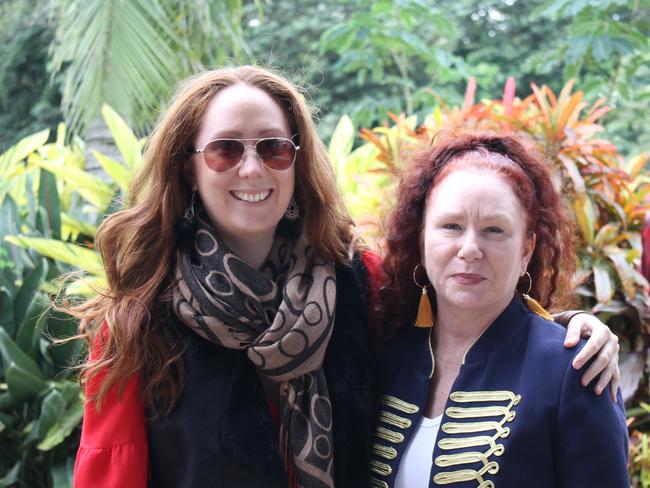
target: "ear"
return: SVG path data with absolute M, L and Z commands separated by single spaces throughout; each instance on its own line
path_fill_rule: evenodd
M 521 271 L 520 275 L 526 274 L 525 273 L 535 248 L 536 242 L 536 234 L 531 232 L 525 237 L 523 245 L 523 253 L 521 263 Z

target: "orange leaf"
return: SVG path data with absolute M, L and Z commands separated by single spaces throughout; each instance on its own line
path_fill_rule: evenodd
M 461 111 L 463 115 L 467 114 L 474 103 L 474 99 L 476 90 L 476 81 L 474 77 L 470 77 L 468 80 Z

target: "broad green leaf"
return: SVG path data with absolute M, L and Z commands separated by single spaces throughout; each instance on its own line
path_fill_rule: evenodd
M 43 380 L 43 375 L 36 362 L 20 349 L 15 342 L 11 339 L 3 328 L 0 328 L 0 354 L 2 357 L 6 375 L 12 364 L 24 371 L 28 374 L 38 379 Z
M 38 450 L 47 451 L 55 447 L 65 440 L 70 434 L 81 422 L 83 415 L 84 406 L 82 401 L 73 401 L 63 415 L 59 419 L 50 429 L 42 442 L 38 444 Z
M 8 289 L 2 287 L 0 290 L 0 327 L 5 329 L 12 336 L 15 330 L 13 303 L 13 298 Z
M 0 486 L 5 487 L 9 487 L 13 486 L 18 482 L 18 478 L 20 471 L 21 461 L 17 461 L 9 471 L 5 475 L 3 478 L 0 478 Z
M 595 264 L 593 267 L 595 291 L 596 291 L 596 297 L 599 303 L 604 304 L 608 304 L 612 299 L 615 290 L 610 277 L 607 267 L 601 264 Z
M 52 237 L 58 239 L 61 235 L 61 211 L 57 187 L 57 182 L 53 174 L 46 170 L 40 170 L 39 193 L 39 205 L 45 209 L 49 228 Z
M 589 245 L 593 244 L 595 231 L 596 215 L 592 202 L 586 193 L 579 193 L 573 203 L 573 206 L 579 228 L 586 243 Z
M 11 396 L 10 392 L 0 393 L 0 418 L 2 418 L 3 414 L 2 412 L 6 412 L 11 410 L 17 407 L 20 403 L 18 400 Z M 9 420 L 7 419 L 2 419 L 3 423 L 6 425 L 10 425 Z
M 14 311 L 14 323 L 16 331 L 24 319 L 25 314 L 47 273 L 48 267 L 47 262 L 43 259 L 39 259 L 38 265 L 34 268 L 30 270 L 26 269 L 27 273 L 23 277 L 23 282 L 17 293 L 13 303 Z M 5 238 L 10 239 L 9 236 Z
M 124 194 L 127 194 L 133 175 L 134 171 L 130 170 L 120 163 L 94 150 L 93 154 L 104 170 L 120 188 Z
M 56 422 L 60 420 L 64 413 L 66 408 L 66 404 L 65 400 L 59 391 L 52 389 L 43 399 L 39 416 L 34 423 L 31 431 L 25 442 L 29 442 L 44 439 L 48 432 Z
M 34 237 L 16 236 L 7 236 L 5 239 L 10 242 L 22 247 L 35 250 L 42 255 L 67 264 L 80 268 L 85 271 L 92 274 L 103 274 L 103 268 L 100 255 L 96 252 L 87 248 L 74 244 L 57 240 Z
M 47 318 L 47 314 L 49 307 L 49 300 L 43 296 L 36 295 L 29 306 L 22 322 L 17 331 L 15 341 L 18 347 L 23 351 L 33 356 L 32 352 L 37 350 L 36 346 L 39 338 L 40 338 Z
M 44 379 L 32 373 L 32 372 L 16 363 L 11 363 L 5 369 L 5 378 L 9 391 L 15 399 L 25 401 L 30 400 L 44 392 L 49 387 Z
M 114 192 L 113 188 L 98 177 L 92 175 L 80 169 L 72 167 L 58 165 L 39 156 L 34 155 L 30 159 L 30 161 L 42 168 L 46 169 L 55 175 L 61 180 L 74 187 L 76 192 L 86 200 L 94 205 L 99 211 L 103 211 L 109 204 L 113 196 Z
M 124 159 L 126 165 L 130 170 L 131 175 L 142 163 L 142 151 L 140 142 L 126 122 L 108 105 L 104 104 L 101 109 L 103 117 L 107 124 L 120 153 Z M 107 169 L 107 173 L 122 187 L 118 180 Z M 103 162 L 98 158 L 99 163 L 106 169 Z M 106 159 L 110 159 L 103 156 L 101 156 Z
M 73 481 L 74 457 L 69 456 L 64 463 L 60 463 L 53 466 L 51 472 L 52 476 L 53 488 L 73 488 Z

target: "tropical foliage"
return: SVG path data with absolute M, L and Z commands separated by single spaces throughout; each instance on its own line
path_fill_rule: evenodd
M 106 214 L 119 207 L 134 172 L 141 162 L 141 144 L 121 118 L 110 108 L 104 107 L 103 114 L 122 156 L 123 162 L 114 161 L 98 153 L 93 154 L 111 178 L 110 183 L 84 171 L 85 160 L 82 141 L 78 140 L 66 145 L 64 127 L 60 125 L 55 142 L 47 143 L 48 131 L 40 132 L 24 139 L 0 156 L 0 173 L 3 177 L 0 187 L 0 354 L 2 361 L 0 377 L 0 486 L 41 487 L 71 487 L 73 461 L 78 443 L 78 429 L 83 413 L 83 399 L 73 367 L 78 361 L 81 348 L 77 341 L 53 343 L 76 334 L 78 324 L 69 317 L 51 308 L 51 299 L 61 285 L 60 276 L 74 270 L 84 271 L 84 277 L 71 282 L 65 289 L 65 299 L 73 299 L 75 295 L 86 295 L 103 286 L 104 280 L 101 258 L 92 248 L 96 227 Z

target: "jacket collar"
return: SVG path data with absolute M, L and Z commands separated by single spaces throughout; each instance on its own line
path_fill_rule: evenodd
M 483 360 L 496 351 L 523 323 L 522 319 L 529 311 L 522 301 L 518 294 L 515 294 L 509 304 L 503 311 L 481 335 L 465 354 L 463 364 L 472 363 Z

